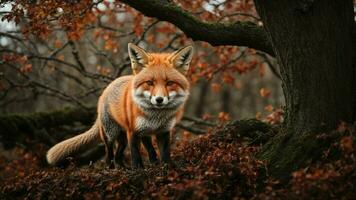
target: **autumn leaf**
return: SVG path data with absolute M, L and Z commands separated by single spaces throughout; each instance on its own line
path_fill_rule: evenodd
M 66 60 L 65 59 L 64 55 L 60 55 L 56 57 L 58 58 L 57 59 L 62 61 Z
M 229 120 L 230 118 L 229 114 L 225 112 L 219 112 L 218 117 L 218 118 L 220 121 L 221 122 L 225 122 Z
M 26 56 L 22 56 L 17 59 L 17 60 L 20 64 L 24 64 L 28 61 L 28 57 Z
M 265 108 L 264 109 L 269 112 L 272 112 L 274 110 L 273 106 L 269 104 L 270 105 L 265 106 Z
M 21 72 L 22 73 L 28 73 L 32 71 L 32 64 L 28 64 L 30 63 L 26 64 L 18 70 Z
M 94 39 L 95 39 L 95 40 L 99 38 L 102 32 L 102 30 L 98 28 L 96 28 L 93 32 L 92 34 Z
M 138 37 L 142 34 L 144 30 L 140 23 L 140 20 L 139 22 L 137 17 L 136 19 L 136 23 L 134 28 L 133 29 L 134 32 L 137 37 Z M 142 17 L 139 18 L 142 19 Z
M 192 84 L 196 83 L 200 78 L 199 76 L 195 75 L 191 74 L 193 75 L 190 75 L 190 79 Z
M 284 118 L 284 111 L 281 109 L 276 109 L 275 111 L 268 115 L 265 119 L 265 121 L 271 124 L 278 124 L 283 122 Z
M 54 43 L 55 48 L 59 49 L 62 45 L 62 42 L 58 39 L 56 39 Z
M 271 92 L 269 92 L 271 91 L 266 88 L 261 88 L 260 91 L 260 96 L 264 98 L 265 98 L 269 97 Z
M 210 114 L 206 113 L 204 113 L 202 117 L 203 120 L 208 120 L 212 118 Z
M 212 83 L 211 86 L 212 91 L 217 93 L 218 92 L 220 91 L 221 87 L 221 85 L 217 83 Z
M 262 118 L 262 113 L 261 112 L 257 112 L 255 116 L 256 119 L 261 120 Z
M 207 65 L 206 63 L 199 63 L 198 66 L 198 68 L 203 69 L 204 69 L 208 66 Z
M 71 31 L 67 33 L 67 36 L 70 40 L 77 41 L 82 37 L 80 36 L 84 33 L 83 32 L 78 30 L 79 31 Z
M 109 51 L 113 51 L 111 52 L 116 53 L 118 49 L 118 44 L 114 41 L 111 39 L 109 39 L 105 41 L 104 49 Z
M 353 140 L 351 136 L 344 136 L 346 137 L 342 137 L 340 141 L 341 146 L 343 150 L 349 153 L 350 153 L 354 151 L 353 144 Z
M 110 74 L 111 70 L 110 68 L 105 67 L 98 65 L 97 68 L 97 70 L 100 74 L 105 75 L 106 75 Z
M 155 43 L 155 39 L 156 39 L 155 35 L 151 34 L 153 35 L 149 35 L 147 38 L 147 42 L 152 44 Z
M 242 88 L 242 82 L 241 81 L 237 81 L 235 84 L 235 88 L 239 90 L 240 89 Z
M 234 80 L 234 77 L 231 76 L 231 74 L 224 74 L 223 77 L 223 82 L 229 84 L 233 84 Z

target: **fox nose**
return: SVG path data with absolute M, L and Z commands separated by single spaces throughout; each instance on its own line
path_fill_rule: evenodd
M 158 104 L 161 104 L 163 101 L 164 100 L 163 97 L 156 97 L 156 99 L 155 99 Z

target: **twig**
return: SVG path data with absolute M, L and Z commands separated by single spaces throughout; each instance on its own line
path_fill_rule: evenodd
M 218 123 L 211 122 L 197 118 L 187 116 L 183 116 L 182 120 L 191 121 L 197 124 L 200 124 L 208 126 L 216 126 L 217 124 Z

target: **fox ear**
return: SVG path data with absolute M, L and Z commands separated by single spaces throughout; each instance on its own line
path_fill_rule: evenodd
M 188 46 L 174 52 L 171 58 L 171 61 L 177 70 L 181 71 L 184 75 L 185 74 L 187 73 L 189 69 L 189 65 L 192 59 L 194 53 L 193 46 Z
M 144 68 L 148 63 L 148 56 L 145 50 L 135 45 L 136 44 L 129 43 L 128 46 L 128 52 L 131 62 L 131 66 L 134 74 L 136 74 Z

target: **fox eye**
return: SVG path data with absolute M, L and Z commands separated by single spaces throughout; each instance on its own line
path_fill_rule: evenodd
M 153 86 L 154 84 L 154 82 L 150 80 L 145 82 L 147 83 L 146 84 L 150 86 Z
M 175 83 L 172 81 L 167 81 L 166 85 L 169 86 L 171 86 Z

